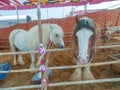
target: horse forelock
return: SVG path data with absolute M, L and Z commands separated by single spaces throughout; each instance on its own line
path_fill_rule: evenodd
M 91 19 L 87 17 L 80 19 L 76 26 L 76 29 L 81 30 L 79 29 L 86 28 L 93 31 L 95 30 L 95 22 Z
M 97 33 L 96 29 L 96 25 L 95 21 L 90 18 L 86 17 L 84 17 L 80 19 L 78 23 L 76 23 L 73 34 L 73 39 L 75 37 L 77 32 L 83 28 L 85 28 L 92 31 L 94 34 L 95 37 L 96 35 L 96 31 Z

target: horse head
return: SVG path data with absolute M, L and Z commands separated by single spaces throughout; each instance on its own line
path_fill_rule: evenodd
M 59 48 L 63 48 L 65 46 L 64 43 L 64 39 L 63 41 L 64 34 L 62 28 L 56 24 L 50 24 L 50 28 L 51 30 L 50 35 L 50 39 L 53 43 L 54 44 Z
M 77 16 L 76 19 L 76 24 L 75 29 L 73 33 L 73 37 L 75 52 L 75 56 L 77 60 L 77 63 L 82 64 L 86 64 L 90 61 L 92 57 L 94 52 L 93 47 L 95 44 L 95 38 L 96 34 L 95 31 L 96 27 L 95 22 L 91 19 L 87 17 L 84 17 L 80 19 L 79 20 Z

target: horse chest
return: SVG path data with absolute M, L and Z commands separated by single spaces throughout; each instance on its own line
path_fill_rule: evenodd
M 24 38 L 26 34 L 26 31 L 22 32 L 20 32 L 15 36 L 14 41 L 15 46 L 20 50 L 24 51 L 25 50 L 29 50 L 28 46 L 26 45 L 25 38 Z

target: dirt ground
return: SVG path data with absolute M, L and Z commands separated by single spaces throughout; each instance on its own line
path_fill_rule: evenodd
M 48 86 L 48 90 L 120 90 L 120 82 L 107 82 L 109 83 L 91 84 L 77 85 L 67 86 L 49 87 Z M 36 84 L 35 83 L 31 81 L 31 79 L 35 73 L 30 73 L 26 72 L 28 73 L 9 73 L 7 77 L 3 80 L 0 81 L 0 88 L 10 87 L 30 85 Z M 75 63 L 75 61 L 73 61 L 73 55 L 72 51 L 66 51 L 62 52 L 62 51 L 60 52 L 52 52 L 51 55 L 49 65 L 50 67 L 55 66 L 70 65 L 74 65 Z M 91 67 L 91 69 L 96 79 L 113 78 L 120 77 L 120 73 L 115 71 L 110 68 L 110 65 L 103 66 Z M 49 83 L 60 82 L 69 81 L 69 79 L 74 70 L 75 69 L 66 69 L 62 70 L 53 70 L 51 75 L 49 79 Z M 5 62 L 6 61 L 10 61 L 11 65 L 11 70 L 26 69 L 28 69 L 30 65 L 31 61 L 30 60 L 30 56 L 28 55 L 23 55 L 23 60 L 24 58 L 25 65 L 21 66 L 18 65 L 14 66 L 12 64 L 13 57 L 9 55 L 10 56 L 0 56 L 0 60 Z M 106 55 L 109 53 L 118 53 L 120 52 L 115 50 L 109 49 L 104 49 L 106 50 L 99 49 L 95 54 L 95 55 L 92 62 L 102 62 L 107 61 L 112 59 Z M 1 52 L 6 52 L 10 50 L 8 50 L 1 50 Z M 26 89 L 29 90 L 38 90 L 36 89 Z

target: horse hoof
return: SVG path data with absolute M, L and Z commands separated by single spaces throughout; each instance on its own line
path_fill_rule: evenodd
M 17 65 L 17 63 L 13 63 L 13 65 Z
M 82 80 L 81 77 L 75 76 L 71 76 L 70 79 L 70 81 L 81 81 Z
M 93 76 L 89 76 L 87 77 L 83 77 L 83 80 L 95 80 L 95 77 Z
M 83 74 L 83 80 L 95 80 L 95 78 L 93 74 L 91 73 L 87 74 Z
M 40 65 L 41 64 L 36 64 L 36 68 L 38 68 Z
M 71 81 L 75 81 L 82 80 L 81 78 L 81 74 L 76 72 L 75 72 L 71 75 L 70 79 Z
M 26 63 L 22 62 L 18 62 L 19 65 L 24 65 Z

